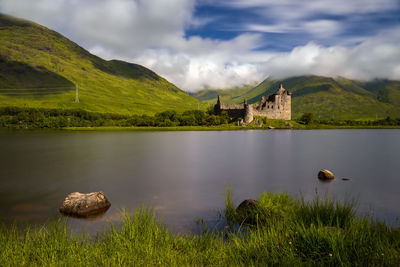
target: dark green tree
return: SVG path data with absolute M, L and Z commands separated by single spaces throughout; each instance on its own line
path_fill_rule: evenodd
M 312 124 L 314 121 L 314 117 L 313 113 L 308 112 L 306 113 L 305 113 L 300 117 L 299 122 L 306 125 Z

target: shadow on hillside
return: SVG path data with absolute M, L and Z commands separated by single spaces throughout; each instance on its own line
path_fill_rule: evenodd
M 266 90 L 262 93 L 248 100 L 247 102 L 250 104 L 258 103 L 261 100 L 262 96 L 266 97 L 271 94 L 275 93 L 278 89 L 280 84 L 280 81 L 275 81 L 277 82 L 274 82 L 270 85 L 269 85 L 267 90 Z
M 116 60 L 105 61 L 100 58 L 95 58 L 97 59 L 92 59 L 93 66 L 106 73 L 113 75 L 142 81 L 147 80 L 153 80 L 157 81 L 161 78 L 157 74 L 150 70 L 140 65 L 126 62 L 122 61 Z
M 292 98 L 294 98 L 323 91 L 328 91 L 332 89 L 333 85 L 328 82 L 337 83 L 333 79 L 329 78 L 321 77 L 307 76 L 303 77 L 297 77 L 289 78 L 282 80 L 275 81 L 266 88 L 269 88 L 262 93 L 248 100 L 248 103 L 252 104 L 259 102 L 262 96 L 266 96 L 275 93 L 278 89 L 280 84 L 282 83 L 284 87 L 292 93 Z M 313 79 L 313 81 L 317 81 L 321 83 L 321 84 L 313 86 L 306 86 L 304 82 L 307 79 Z M 293 89 L 297 83 L 298 88 L 294 90 Z
M 59 94 L 74 90 L 76 85 L 64 77 L 47 69 L 42 66 L 33 67 L 25 63 L 14 61 L 9 61 L 4 57 L 0 55 L 0 95 L 3 95 L 15 97 L 38 97 Z
M 3 14 L 0 13 L 0 29 L 1 27 L 12 26 L 27 27 L 32 25 L 32 23 L 28 21 Z
M 303 95 L 311 94 L 323 91 L 328 91 L 334 87 L 330 84 L 324 84 L 317 86 L 305 87 L 301 88 L 301 89 L 294 92 L 293 91 L 292 97 L 305 96 Z

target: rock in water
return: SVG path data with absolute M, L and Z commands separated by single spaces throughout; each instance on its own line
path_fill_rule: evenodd
M 256 200 L 251 199 L 247 199 L 243 201 L 242 201 L 236 209 L 236 218 L 237 222 L 242 223 L 254 224 L 256 221 L 258 210 L 257 205 L 258 201 Z
M 242 201 L 239 205 L 236 210 L 239 212 L 242 211 L 247 211 L 247 210 L 255 208 L 257 203 L 257 200 L 249 199 L 245 199 L 247 200 Z
M 75 192 L 68 195 L 65 199 L 61 207 L 60 208 L 60 212 L 66 215 L 74 216 L 79 217 L 86 217 L 96 215 L 107 211 L 111 204 L 102 192 L 83 193 Z
M 319 179 L 325 181 L 334 179 L 334 175 L 331 171 L 324 169 L 323 169 L 319 171 L 318 176 Z

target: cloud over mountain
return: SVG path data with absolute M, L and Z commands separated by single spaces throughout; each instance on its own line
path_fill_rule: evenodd
M 107 59 L 116 58 L 139 63 L 154 70 L 185 90 L 192 91 L 204 88 L 228 88 L 259 81 L 270 75 L 278 77 L 307 74 L 312 74 L 332 76 L 339 75 L 355 79 L 366 79 L 379 78 L 400 79 L 400 21 L 396 15 L 400 8 L 397 0 L 318 1 L 314 0 L 305 3 L 294 0 L 275 1 L 243 0 L 218 1 L 210 0 L 89 0 L 82 1 L 71 0 L 0 0 L 0 12 L 32 20 L 60 32 L 96 54 Z

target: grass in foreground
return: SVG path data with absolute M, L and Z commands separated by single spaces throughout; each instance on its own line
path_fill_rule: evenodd
M 150 265 L 203 265 L 216 266 L 287 265 L 291 264 L 306 265 L 374 265 L 385 266 L 398 264 L 400 260 L 400 231 L 368 218 L 359 219 L 355 216 L 354 203 L 341 203 L 326 199 L 317 199 L 309 203 L 292 198 L 285 194 L 262 194 L 254 212 L 249 214 L 255 218 L 252 224 L 243 224 L 243 214 L 237 214 L 229 190 L 225 200 L 225 218 L 230 222 L 224 232 L 205 231 L 199 235 L 187 235 L 183 236 L 170 233 L 152 211 L 144 208 L 137 209 L 132 216 L 126 212 L 122 217 L 122 223 L 120 228 L 110 224 L 109 228 L 93 239 L 84 234 L 78 235 L 71 234 L 66 224 L 60 221 L 39 229 L 27 229 L 20 231 L 15 227 L 0 227 L 0 262 L 4 265 L 52 265 L 97 265 L 133 265 L 137 266 Z M 235 221 L 239 223 L 239 229 L 232 227 Z

